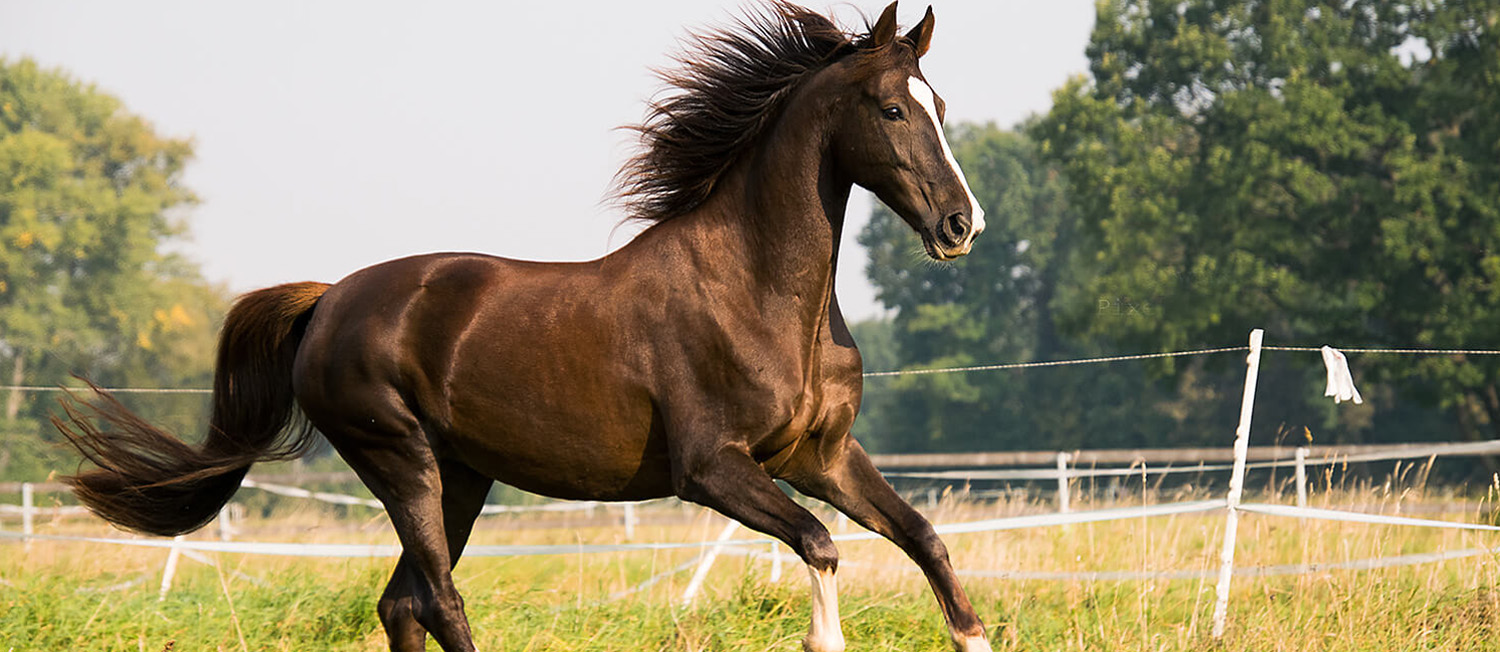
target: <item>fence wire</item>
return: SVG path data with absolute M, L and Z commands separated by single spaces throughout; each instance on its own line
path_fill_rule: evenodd
M 861 376 L 868 378 L 1027 369 L 1181 357 L 1249 351 L 1249 346 L 1228 347 L 1060 360 L 986 364 L 981 365 L 865 372 Z M 1343 353 L 1427 355 L 1500 355 L 1500 350 L 1480 349 L 1361 348 L 1340 348 Z M 103 389 L 108 392 L 126 394 L 210 394 L 213 390 L 206 388 L 170 388 L 114 387 Z M 60 392 L 84 389 L 77 387 L 26 385 L 0 385 L 0 392 Z M 1298 346 L 1261 346 L 1262 351 L 1297 352 L 1320 352 L 1322 347 Z

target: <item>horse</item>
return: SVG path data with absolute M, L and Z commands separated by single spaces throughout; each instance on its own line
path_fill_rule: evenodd
M 917 232 L 927 256 L 943 262 L 969 253 L 985 218 L 944 138 L 944 105 L 918 68 L 934 33 L 931 7 L 910 31 L 899 35 L 894 2 L 862 33 L 850 34 L 827 17 L 781 0 L 773 0 L 724 27 L 697 34 L 663 77 L 671 92 L 655 98 L 638 130 L 643 145 L 617 176 L 617 192 L 630 217 L 650 225 L 617 251 L 590 262 L 539 263 L 462 252 L 422 255 L 376 264 L 334 283 L 292 283 L 249 292 L 231 306 L 220 334 L 207 434 L 192 445 L 134 415 L 102 389 L 76 400 L 52 421 L 94 467 L 67 478 L 80 502 L 118 527 L 165 537 L 192 531 L 212 519 L 256 461 L 296 458 L 321 434 L 386 508 L 403 550 L 376 608 L 393 652 L 423 651 L 428 634 L 449 652 L 475 650 L 462 599 L 451 575 L 494 481 L 561 499 L 630 501 L 672 496 L 705 506 L 788 545 L 806 565 L 811 581 L 811 621 L 802 646 L 812 652 L 844 650 L 836 586 L 838 551 L 823 524 L 778 487 L 777 478 L 895 543 L 925 572 L 957 651 L 989 651 L 985 627 L 969 601 L 931 524 L 893 490 L 849 432 L 861 402 L 862 362 L 834 293 L 835 268 L 847 202 L 854 184 L 870 190 Z

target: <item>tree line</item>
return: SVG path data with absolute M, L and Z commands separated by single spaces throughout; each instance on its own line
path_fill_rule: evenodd
M 969 257 L 950 265 L 929 265 L 914 257 L 899 220 L 881 208 L 860 236 L 872 255 L 867 270 L 892 317 L 858 325 L 867 359 L 889 367 L 920 368 L 1244 345 L 1251 328 L 1262 327 L 1270 344 L 1500 349 L 1500 29 L 1496 2 L 1114 1 L 1102 2 L 1087 52 L 1090 73 L 1056 90 L 1052 110 L 1013 129 L 963 124 L 953 130 L 953 145 L 991 224 Z M 859 434 L 881 451 L 1015 449 L 1226 444 L 1236 421 L 1244 367 L 1239 354 L 1024 371 L 933 375 L 870 380 Z M 1321 396 L 1325 371 L 1317 354 L 1268 352 L 1259 386 L 1256 443 L 1349 442 L 1491 439 L 1500 434 L 1496 356 L 1353 355 L 1354 376 L 1368 403 L 1338 406 Z

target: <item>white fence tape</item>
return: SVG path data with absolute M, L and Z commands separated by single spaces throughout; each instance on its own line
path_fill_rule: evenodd
M 259 482 L 248 478 L 241 481 L 241 487 L 258 489 L 272 494 L 284 496 L 311 499 L 334 504 L 365 506 L 383 510 L 384 506 L 379 500 L 361 498 L 339 494 L 310 491 L 299 487 Z
M 53 517 L 66 516 L 85 515 L 89 513 L 87 507 L 79 506 L 33 507 L 28 508 L 22 505 L 0 504 L 0 514 L 19 515 L 27 513 L 38 516 L 49 516 Z
M 129 539 L 33 534 L 29 538 L 36 540 L 67 541 L 161 548 L 227 553 L 314 557 L 389 557 L 399 555 L 401 546 L 378 544 L 336 544 L 174 540 L 149 538 Z M 936 525 L 935 529 L 940 535 L 984 532 L 1210 511 L 1224 507 L 1224 500 L 1204 501 L 1055 514 L 1041 514 Z M 700 548 L 718 546 L 757 546 L 773 543 L 769 537 L 721 541 L 602 544 L 516 545 L 470 545 L 465 550 L 464 556 L 480 557 L 524 556 L 562 554 L 581 554 Z M 876 533 L 863 532 L 835 535 L 833 541 L 859 541 L 881 538 Z M 24 534 L 0 531 L 0 538 L 23 538 Z
M 316 492 L 293 486 L 261 482 L 246 478 L 241 484 L 242 487 L 256 489 L 283 496 L 311 499 L 333 504 L 362 506 L 383 509 L 384 505 L 378 500 L 325 492 Z M 606 503 L 594 501 L 570 501 L 531 505 L 516 506 L 489 504 L 482 507 L 481 514 L 486 515 L 510 513 L 587 511 L 613 505 L 640 504 L 638 503 Z
M 1165 516 L 1209 511 L 1222 508 L 1226 505 L 1223 499 L 1211 500 L 1064 513 L 1054 513 L 992 519 L 977 521 L 936 525 L 934 529 L 939 534 L 959 534 L 1010 530 L 1126 519 Z M 855 541 L 882 538 L 871 531 L 832 536 L 834 541 Z
M 1462 550 L 1415 554 L 1334 562 L 1313 562 L 1309 563 L 1234 567 L 1233 574 L 1239 577 L 1262 577 L 1310 574 L 1338 570 L 1371 570 L 1425 564 L 1495 554 L 1494 549 L 1472 548 Z M 954 569 L 958 576 L 992 579 L 1057 581 L 1129 581 L 1214 579 L 1218 574 L 1219 570 L 1113 571 L 1035 571 L 996 569 Z M 921 573 L 920 569 L 912 565 L 870 564 L 854 560 L 840 559 L 840 568 L 860 568 L 907 573 Z M 747 549 L 721 552 L 721 554 L 743 556 L 758 559 L 773 559 L 801 563 L 795 555 Z M 681 572 L 679 568 L 668 572 Z
M 332 544 L 265 542 L 205 541 L 142 538 L 130 539 L 32 534 L 30 539 L 165 548 L 210 552 L 288 556 L 346 558 L 355 557 L 390 557 L 399 555 L 401 546 L 381 544 Z M 1039 514 L 935 525 L 938 534 L 965 534 L 1205 512 L 1225 508 L 1225 499 L 1211 500 L 1076 512 Z M 499 557 L 562 554 L 582 554 L 699 548 L 718 545 L 743 547 L 764 545 L 774 542 L 766 537 L 723 541 L 597 544 L 519 545 L 473 545 L 466 548 L 465 556 Z M 1240 511 L 1309 519 L 1486 531 L 1500 531 L 1500 526 L 1270 504 L 1245 503 L 1239 506 Z M 872 540 L 882 538 L 872 531 L 834 535 L 833 540 L 839 542 Z M 19 539 L 25 537 L 23 533 L 0 531 L 0 538 Z
M 1238 506 L 1241 511 L 1280 516 L 1308 519 L 1393 525 L 1487 531 L 1500 531 L 1500 526 L 1457 522 L 1345 511 L 1271 504 L 1247 504 Z
M 1046 468 L 1022 469 L 990 469 L 923 472 L 886 472 L 884 476 L 915 479 L 958 480 L 1050 480 L 1060 478 L 1116 477 L 1221 471 L 1233 470 L 1233 464 L 1200 464 L 1189 466 L 1151 466 L 1140 465 L 1118 468 L 1072 468 L 1065 470 Z M 1306 459 L 1303 463 L 1308 466 L 1330 465 L 1431 457 L 1436 456 L 1500 454 L 1500 440 L 1466 443 L 1446 443 L 1384 451 Z M 1296 467 L 1299 461 L 1292 459 L 1247 463 L 1246 469 Z
M 492 504 L 486 505 L 481 509 L 481 514 L 523 513 L 538 512 L 564 512 L 587 511 L 611 507 L 622 507 L 626 505 L 638 505 L 642 502 L 618 503 L 610 503 L 594 501 L 583 501 L 579 502 L 564 502 L 548 503 L 537 505 L 524 505 L 516 506 Z

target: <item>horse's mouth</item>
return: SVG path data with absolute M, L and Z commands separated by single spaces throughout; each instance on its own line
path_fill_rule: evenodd
M 954 260 L 968 254 L 972 249 L 974 237 L 968 237 L 961 243 L 955 246 L 945 246 L 934 236 L 924 232 L 920 234 L 925 253 L 931 258 L 938 261 L 947 262 Z

